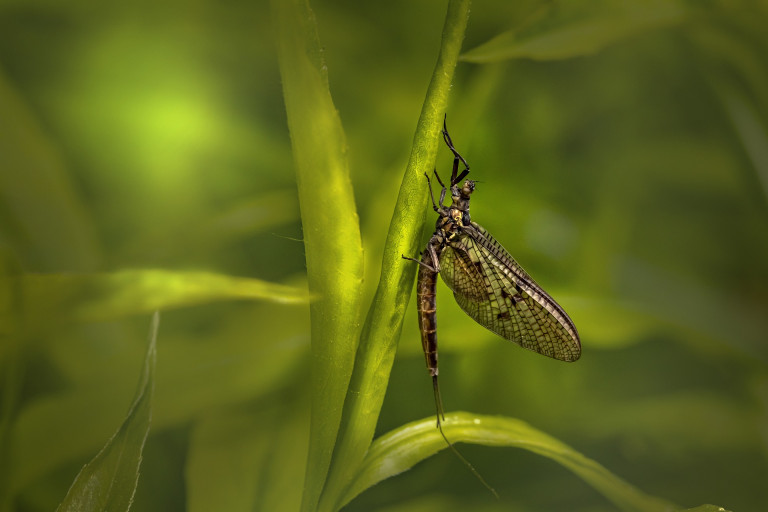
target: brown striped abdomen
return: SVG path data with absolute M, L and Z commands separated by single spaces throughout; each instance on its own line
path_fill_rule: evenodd
M 436 264 L 431 258 L 429 250 L 424 250 L 418 272 L 417 287 L 417 307 L 420 333 L 427 366 L 431 376 L 435 377 L 438 373 L 436 324 L 436 291 L 437 273 L 424 265 L 432 266 Z

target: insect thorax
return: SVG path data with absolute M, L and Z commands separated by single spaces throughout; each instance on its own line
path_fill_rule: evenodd
M 446 209 L 447 211 L 444 215 L 448 217 L 454 225 L 451 229 L 446 229 L 447 225 L 442 227 L 446 232 L 450 231 L 455 232 L 457 228 L 469 225 L 471 220 L 469 212 L 470 206 L 470 194 L 474 191 L 475 183 L 471 180 L 467 180 L 461 188 L 454 185 L 451 189 L 452 205 Z

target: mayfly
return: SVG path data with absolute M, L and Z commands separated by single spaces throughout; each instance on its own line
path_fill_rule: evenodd
M 475 189 L 475 181 L 467 180 L 459 185 L 469 172 L 469 165 L 454 147 L 444 122 L 442 133 L 444 141 L 454 156 L 450 185 L 452 204 L 448 207 L 443 205 L 448 189 L 434 170 L 435 177 L 442 188 L 438 204 L 435 200 L 429 175 L 427 179 L 433 208 L 438 214 L 436 228 L 419 260 L 408 258 L 419 263 L 417 286 L 418 320 L 427 367 L 433 382 L 438 427 L 442 433 L 441 420 L 445 420 L 438 382 L 438 361 L 436 327 L 436 286 L 438 273 L 452 291 L 459 306 L 478 323 L 502 337 L 526 348 L 558 360 L 573 362 L 580 357 L 581 347 L 576 327 L 566 313 L 521 267 L 503 247 L 482 227 L 471 220 L 469 210 L 470 196 Z M 459 172 L 460 162 L 464 168 Z

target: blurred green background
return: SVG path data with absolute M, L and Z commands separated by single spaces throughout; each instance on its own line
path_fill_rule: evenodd
M 475 1 L 464 46 L 468 51 L 514 27 L 516 50 L 491 62 L 463 62 L 457 68 L 447 122 L 454 141 L 479 181 L 471 212 L 570 314 L 582 335 L 583 359 L 569 365 L 528 353 L 490 334 L 461 312 L 442 283 L 438 289 L 441 383 L 446 409 L 519 417 L 591 457 L 642 490 L 689 507 L 711 502 L 735 510 L 760 510 L 768 500 L 768 130 L 768 4 L 764 2 L 600 2 L 591 4 Z M 151 274 L 147 296 L 126 296 L 125 272 L 140 269 L 212 273 L 304 287 L 302 231 L 269 6 L 264 2 L 175 1 L 118 3 L 0 1 L 0 239 L 3 265 L 1 474 L 1 510 L 38 511 L 55 509 L 77 473 L 120 425 L 133 396 L 143 360 L 152 299 L 189 283 Z M 255 510 L 277 510 L 271 500 L 279 489 L 286 511 L 300 499 L 308 424 L 309 318 L 307 305 L 237 299 L 235 284 L 222 294 L 206 292 L 165 312 L 160 327 L 154 410 L 134 510 L 239 510 L 246 501 Z M 385 235 L 440 41 L 446 2 L 328 2 L 312 1 L 328 68 L 331 91 L 345 129 L 366 257 L 366 298 L 376 287 Z M 351 511 L 542 510 L 602 511 L 615 508 L 592 488 L 552 461 L 518 450 L 462 446 L 462 451 L 502 496 L 497 503 L 450 453 L 443 453 L 367 491 L 346 508 Z M 415 306 L 408 315 L 379 425 L 379 434 L 433 413 L 432 393 L 418 341 Z M 206 489 L 218 476 L 232 486 L 231 503 L 214 502 Z M 451 155 L 442 147 L 437 169 L 448 173 Z M 615 3 L 640 9 L 632 14 L 610 10 Z

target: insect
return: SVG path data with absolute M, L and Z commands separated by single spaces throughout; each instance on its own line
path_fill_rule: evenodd
M 436 286 L 438 273 L 452 291 L 459 306 L 478 323 L 495 333 L 526 348 L 558 360 L 573 362 L 580 357 L 581 347 L 577 329 L 562 307 L 533 280 L 501 245 L 482 227 L 469 218 L 470 195 L 475 191 L 475 181 L 467 180 L 459 185 L 469 172 L 469 165 L 454 147 L 444 120 L 442 133 L 444 141 L 454 156 L 450 185 L 451 206 L 443 206 L 448 189 L 434 170 L 435 177 L 442 188 L 438 204 L 435 200 L 431 182 L 426 174 L 433 208 L 439 215 L 435 230 L 419 260 L 403 257 L 418 262 L 417 297 L 418 317 L 422 343 L 428 370 L 433 382 L 438 428 L 442 431 L 440 420 L 445 420 L 438 382 L 438 362 L 436 324 Z M 459 172 L 460 162 L 464 168 Z

